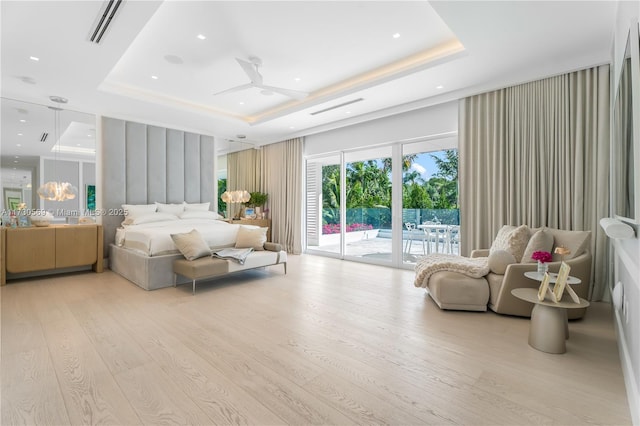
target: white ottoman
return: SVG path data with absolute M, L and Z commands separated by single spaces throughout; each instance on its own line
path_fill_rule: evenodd
M 443 271 L 432 274 L 429 280 L 428 287 L 428 292 L 430 296 L 441 309 L 452 310 L 479 311 L 486 311 L 490 294 L 488 282 L 483 278 L 472 278 L 457 272 Z

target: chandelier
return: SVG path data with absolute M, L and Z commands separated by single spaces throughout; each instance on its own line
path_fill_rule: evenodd
M 77 193 L 77 189 L 69 182 L 61 182 L 56 180 L 47 182 L 40 186 L 37 191 L 38 195 L 45 200 L 56 201 L 64 201 L 74 199 Z M 60 119 L 59 114 L 62 109 L 55 107 L 48 107 L 54 111 L 54 134 L 57 145 L 57 150 L 54 145 L 55 152 L 54 169 L 54 175 L 57 180 L 57 171 L 58 153 L 60 150 Z

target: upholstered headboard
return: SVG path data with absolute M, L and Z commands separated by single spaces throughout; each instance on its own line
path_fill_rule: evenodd
M 101 190 L 99 196 L 102 201 L 102 222 L 104 229 L 105 256 L 109 254 L 108 246 L 114 241 L 116 230 L 124 219 L 121 210 L 121 204 L 144 204 L 156 202 L 168 203 L 193 202 L 211 202 L 213 208 L 215 197 L 215 177 L 214 173 L 215 149 L 213 137 L 111 118 L 102 117 L 101 167 L 102 171 Z

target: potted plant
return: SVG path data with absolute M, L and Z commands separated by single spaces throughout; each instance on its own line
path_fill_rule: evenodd
M 262 208 L 268 199 L 268 194 L 260 192 L 250 192 L 250 199 L 248 203 L 249 205 L 254 207 L 256 215 L 260 218 Z

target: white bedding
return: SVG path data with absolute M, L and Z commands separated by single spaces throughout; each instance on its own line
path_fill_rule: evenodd
M 234 247 L 239 226 L 238 224 L 230 224 L 221 220 L 199 219 L 178 219 L 133 225 L 129 225 L 118 229 L 116 233 L 116 245 L 143 253 L 148 256 L 154 256 L 179 253 L 170 236 L 172 234 L 189 232 L 196 228 L 212 249 Z

